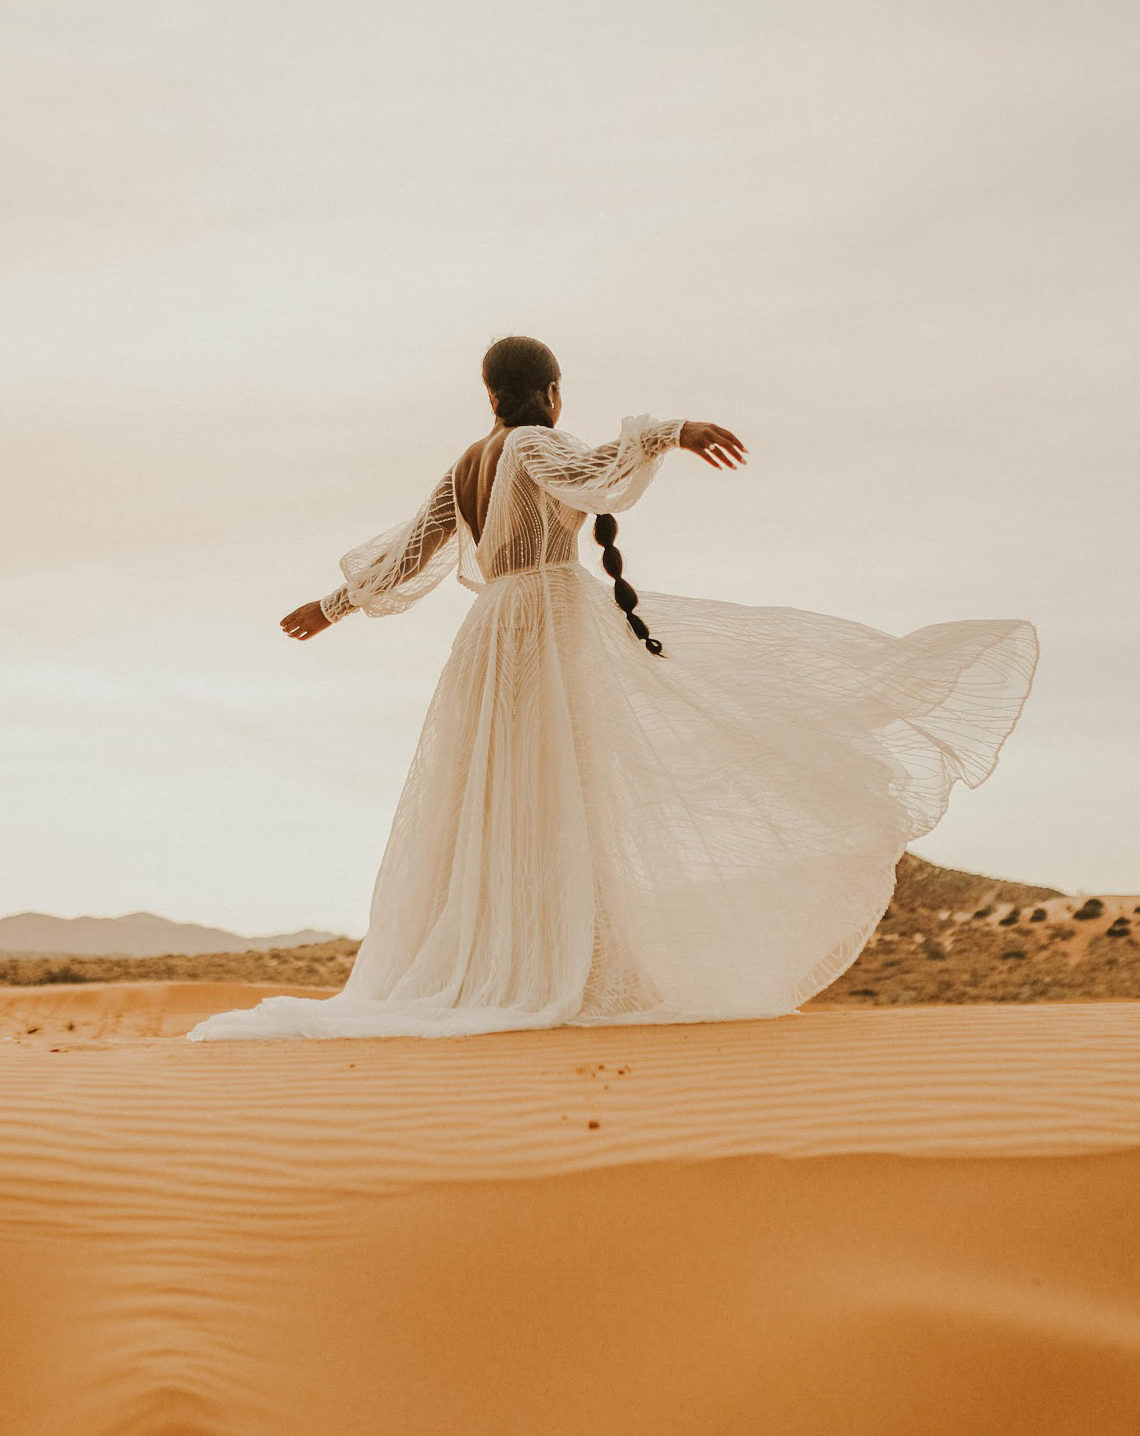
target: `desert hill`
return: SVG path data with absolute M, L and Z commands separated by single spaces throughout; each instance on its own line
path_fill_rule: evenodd
M 945 869 L 905 852 L 898 865 L 895 895 L 874 934 L 855 964 L 810 1005 L 1073 1001 L 1140 998 L 1140 895 L 1074 897 L 1050 888 Z
M 1063 898 L 1067 895 L 1052 888 L 1005 880 L 938 866 L 909 852 L 904 852 L 896 869 L 896 887 L 891 906 L 901 910 L 934 910 L 946 908 L 972 911 L 987 904 L 1004 903 L 1027 904 L 1055 898 Z

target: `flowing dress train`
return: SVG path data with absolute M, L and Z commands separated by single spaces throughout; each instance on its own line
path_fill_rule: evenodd
M 626 417 L 618 439 L 593 449 L 564 431 L 530 424 L 512 429 L 501 451 L 484 528 L 477 544 L 456 503 L 453 465 L 413 517 L 342 558 L 345 586 L 323 602 L 332 618 L 356 608 L 377 617 L 405 609 L 452 572 L 477 595 L 458 630 L 431 701 L 379 866 L 367 933 L 342 991 L 328 998 L 268 997 L 254 1007 L 211 1015 L 189 1032 L 192 1040 L 404 1034 L 439 1036 L 566 1024 L 696 1021 L 785 1015 L 836 979 L 859 955 L 888 905 L 901 852 L 943 816 L 955 781 L 975 788 L 989 776 L 1031 690 L 1038 654 L 1037 629 L 1026 619 L 969 619 L 929 625 L 898 637 L 840 617 L 783 606 L 755 606 L 640 590 L 638 610 L 664 654 L 649 654 L 614 601 L 613 590 L 579 562 L 577 540 L 587 514 L 626 510 L 642 495 L 679 436 L 682 422 Z

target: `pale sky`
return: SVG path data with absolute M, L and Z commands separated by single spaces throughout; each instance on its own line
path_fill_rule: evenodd
M 492 423 L 478 371 L 485 346 L 507 332 L 533 333 L 552 346 L 564 371 L 562 427 L 600 443 L 630 414 L 711 419 L 735 430 L 752 451 L 748 467 L 728 474 L 676 453 L 620 527 L 627 574 L 639 589 L 837 613 L 897 634 L 952 619 L 1026 617 L 1038 625 L 1042 660 L 1022 719 L 982 788 L 955 787 L 948 815 L 912 851 L 939 863 L 1091 893 L 1140 890 L 1137 603 L 1140 486 L 1137 481 L 1138 7 L 1130 3 L 812 3 L 417 4 L 353 3 L 8 3 L 0 59 L 4 115 L 0 384 L 2 483 L 0 912 L 114 915 L 140 908 L 256 934 L 313 924 L 360 936 L 392 815 L 440 669 L 473 595 L 451 579 L 404 616 L 350 619 L 303 645 L 279 632 L 281 615 L 337 586 L 341 553 L 411 514 L 436 478 Z M 587 525 L 580 553 L 600 575 Z

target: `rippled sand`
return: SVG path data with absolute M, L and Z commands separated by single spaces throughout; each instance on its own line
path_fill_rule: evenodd
M 0 1306 L 5 1344 L 0 1430 L 23 1436 L 354 1436 L 358 1433 L 817 1433 L 824 1436 L 1135 1432 L 1140 1401 L 1140 1261 L 1134 1213 L 1140 1203 L 1140 1004 L 817 1010 L 768 1022 L 557 1030 L 452 1038 L 190 1044 L 182 1036 L 203 1014 L 257 1001 L 269 989 L 227 984 L 115 984 L 0 991 Z

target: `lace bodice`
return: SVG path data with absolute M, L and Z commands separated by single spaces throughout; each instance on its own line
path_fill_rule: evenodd
M 577 536 L 588 514 L 622 511 L 634 504 L 651 482 L 668 450 L 677 447 L 684 420 L 658 421 L 644 414 L 623 419 L 618 439 L 593 448 L 567 432 L 538 425 L 518 426 L 507 435 L 499 459 L 486 518 L 478 543 L 458 508 L 454 491 L 455 464 L 437 481 L 414 516 L 345 554 L 339 563 L 347 582 L 321 600 L 322 613 L 333 623 L 357 608 L 374 617 L 406 610 L 456 569 L 459 583 L 477 591 L 496 578 L 577 559 Z

